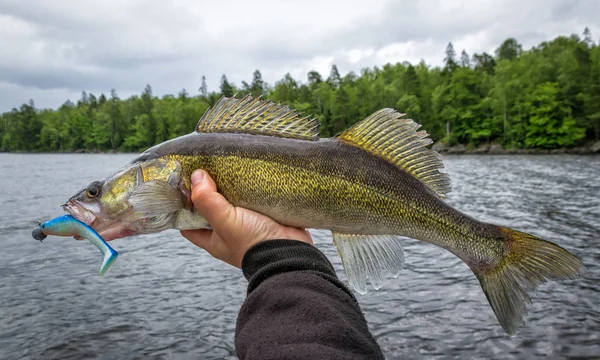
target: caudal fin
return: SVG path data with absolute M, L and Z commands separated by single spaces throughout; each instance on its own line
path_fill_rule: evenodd
M 583 268 L 582 262 L 576 257 L 558 245 L 535 237 L 531 235 L 504 227 L 499 227 L 506 236 L 509 251 L 500 263 L 492 269 L 475 271 L 488 300 L 501 325 L 508 334 L 514 334 L 521 323 L 525 312 L 525 302 L 532 303 L 527 291 L 534 290 L 538 285 L 545 282 L 549 279 L 560 279 L 575 278 Z

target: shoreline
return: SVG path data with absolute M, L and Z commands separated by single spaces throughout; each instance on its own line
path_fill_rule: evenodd
M 6 151 L 0 150 L 0 154 L 26 154 L 30 155 L 39 154 L 43 154 L 47 155 L 51 154 L 55 154 L 62 155 L 60 154 L 71 155 L 83 154 L 88 155 L 96 155 L 123 154 L 128 154 L 132 155 L 141 154 L 143 151 L 137 152 L 124 152 L 111 150 L 111 151 L 88 150 L 66 151 L 58 151 L 54 152 L 42 151 Z
M 448 146 L 439 141 L 434 143 L 431 149 L 441 154 L 460 155 L 552 155 L 561 154 L 584 155 L 589 155 L 600 154 L 600 140 L 590 145 L 570 148 L 541 149 L 537 148 L 512 148 L 506 149 L 499 144 L 483 144 L 476 148 L 469 148 L 463 144 L 452 146 Z M 143 152 L 124 152 L 113 150 L 104 151 L 79 149 L 74 151 L 41 152 L 15 151 L 13 152 L 0 149 L 0 154 L 93 154 L 129 154 L 134 155 Z
M 463 144 L 452 146 L 448 146 L 438 141 L 432 146 L 432 150 L 434 150 L 441 154 L 460 155 L 555 155 L 560 154 L 583 155 L 589 155 L 600 154 L 600 140 L 588 146 L 584 146 L 569 148 L 541 149 L 537 148 L 512 148 L 506 149 L 499 144 L 483 144 L 476 148 L 469 148 Z

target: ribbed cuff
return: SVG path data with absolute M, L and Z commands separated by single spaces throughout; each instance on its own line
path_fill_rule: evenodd
M 322 252 L 313 246 L 304 242 L 293 240 L 268 240 L 260 243 L 254 246 L 247 251 L 242 261 L 242 270 L 244 275 L 249 282 L 248 289 L 248 294 L 261 284 L 263 281 L 272 276 L 278 274 L 295 271 L 309 271 L 331 276 L 337 279 L 335 271 L 332 265 Z

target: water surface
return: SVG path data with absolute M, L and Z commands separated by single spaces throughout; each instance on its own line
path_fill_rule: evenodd
M 42 245 L 30 237 L 35 223 L 63 214 L 59 206 L 77 190 L 115 170 L 130 160 L 135 155 L 34 155 L 0 154 L 0 243 L 2 247 L 0 262 L 0 358 L 112 358 L 219 359 L 235 358 L 233 339 L 237 313 L 244 299 L 246 282 L 240 271 L 219 262 L 186 241 L 175 231 L 117 240 L 111 244 L 121 255 L 105 277 L 97 276 L 101 260 L 99 251 L 88 242 L 50 236 Z M 373 333 L 388 358 L 468 358 L 479 359 L 594 358 L 600 351 L 600 156 L 481 156 L 444 157 L 454 188 L 448 202 L 468 214 L 483 220 L 529 232 L 560 244 L 581 258 L 587 267 L 583 279 L 544 283 L 533 297 L 526 323 L 515 338 L 506 336 L 497 321 L 476 279 L 464 263 L 441 248 L 407 239 L 404 243 L 407 263 L 405 269 L 397 279 L 390 279 L 382 289 L 357 296 Z M 313 231 L 316 244 L 329 258 L 345 281 L 339 258 L 327 232 Z

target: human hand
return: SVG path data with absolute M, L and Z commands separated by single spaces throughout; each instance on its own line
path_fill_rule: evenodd
M 285 226 L 280 224 L 268 217 L 248 209 L 234 206 L 216 190 L 216 185 L 205 170 L 195 170 L 191 177 L 192 185 L 191 199 L 195 207 L 211 226 L 213 230 L 191 230 L 181 231 L 182 235 L 194 244 L 202 248 L 214 257 L 241 269 L 241 262 L 248 249 L 262 241 L 281 239 L 299 240 L 312 245 L 312 238 L 307 230 L 298 228 Z

